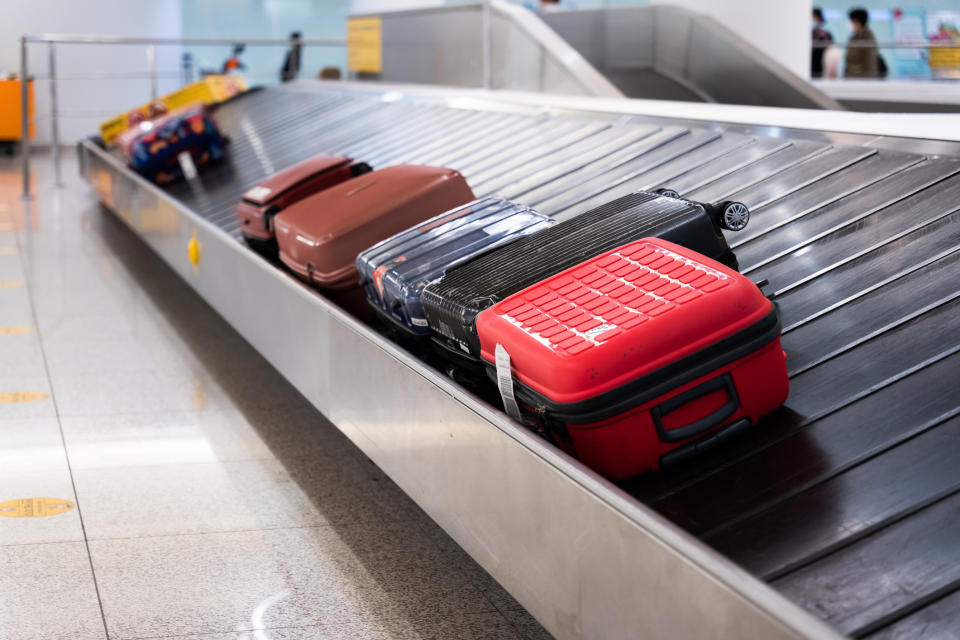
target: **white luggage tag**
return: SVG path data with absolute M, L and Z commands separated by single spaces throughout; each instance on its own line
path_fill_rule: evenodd
M 192 180 L 197 177 L 198 171 L 190 153 L 185 151 L 178 154 L 177 159 L 186 180 Z
M 522 421 L 520 410 L 515 398 L 511 370 L 511 360 L 508 352 L 502 345 L 498 343 L 495 348 L 495 362 L 496 366 L 497 382 L 500 393 L 507 415 L 518 421 Z

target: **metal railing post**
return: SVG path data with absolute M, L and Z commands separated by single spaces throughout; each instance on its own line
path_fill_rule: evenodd
M 62 179 L 58 104 L 57 87 L 55 42 L 48 42 L 48 54 L 50 93 L 51 105 L 51 139 L 55 176 L 55 187 L 59 188 L 63 186 Z
M 147 63 L 150 75 L 151 91 L 151 102 L 158 98 L 157 73 L 156 46 L 152 44 L 146 46 Z
M 482 41 L 482 80 L 484 89 L 492 89 L 492 20 L 490 0 L 484 0 L 482 7 L 481 37 Z
M 29 163 L 30 149 L 29 126 L 29 89 L 27 49 L 28 45 L 27 35 L 21 37 L 21 59 L 20 70 L 21 92 L 21 143 L 23 192 L 22 199 L 30 199 L 30 167 Z

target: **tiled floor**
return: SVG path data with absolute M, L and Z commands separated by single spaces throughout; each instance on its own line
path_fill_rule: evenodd
M 41 496 L 75 501 L 76 509 L 57 515 L 29 518 L 0 517 L 0 640 L 65 640 L 159 638 L 238 640 L 349 638 L 550 638 L 542 628 L 412 502 L 110 214 L 103 212 L 79 178 L 68 154 L 64 189 L 53 189 L 50 161 L 41 155 L 35 163 L 36 200 L 21 203 L 19 164 L 0 158 L 0 502 Z M 30 402 L 15 392 L 36 392 Z

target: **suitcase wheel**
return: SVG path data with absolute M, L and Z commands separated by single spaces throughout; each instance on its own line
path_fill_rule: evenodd
M 672 189 L 666 188 L 659 188 L 654 192 L 660 195 L 666 197 L 680 199 L 680 194 L 676 191 Z
M 750 215 L 748 207 L 744 204 L 739 202 L 732 201 L 723 203 L 721 217 L 720 215 L 721 225 L 724 229 L 735 231 L 739 231 L 745 228 L 749 221 Z

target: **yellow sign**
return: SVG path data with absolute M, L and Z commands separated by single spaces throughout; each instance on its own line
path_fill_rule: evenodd
M 0 517 L 23 518 L 42 517 L 62 514 L 71 510 L 76 506 L 72 501 L 56 498 L 37 497 L 12 500 L 0 502 Z
M 960 68 L 960 47 L 931 47 L 929 50 L 929 64 L 932 70 L 955 70 Z
M 202 247 L 194 232 L 188 244 L 187 250 L 188 258 L 195 268 L 198 266 L 202 253 Z
M 33 328 L 29 326 L 5 326 L 7 327 L 0 326 L 0 335 L 21 335 L 31 333 L 33 332 Z
M 24 285 L 24 281 L 0 281 L 0 289 L 7 288 L 18 288 Z
M 0 247 L 0 256 L 13 256 L 17 255 L 17 250 L 13 247 Z
M 28 391 L 20 391 L 18 392 L 0 392 L 0 403 L 23 403 L 37 401 L 47 399 L 50 395 L 42 392 Z
M 353 72 L 366 73 L 380 73 L 382 69 L 382 30 L 381 17 L 367 17 L 365 18 L 349 18 L 347 25 L 347 36 L 348 70 Z

